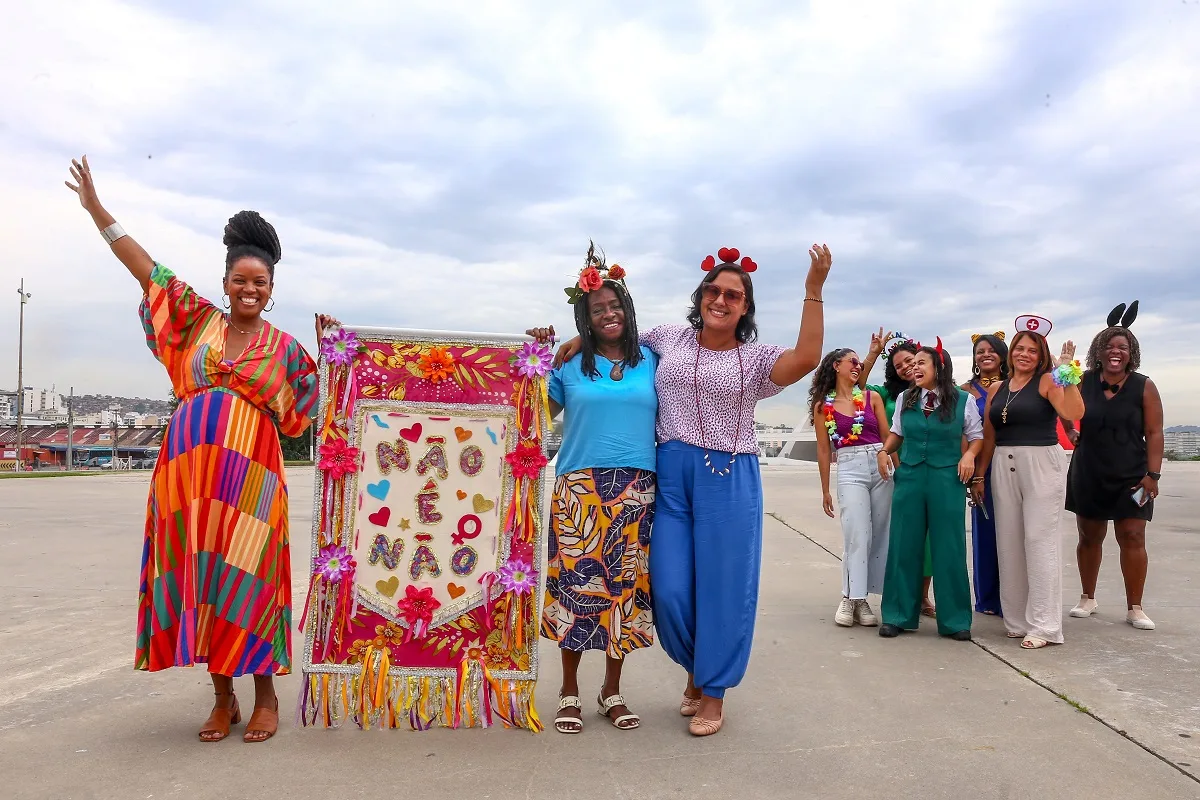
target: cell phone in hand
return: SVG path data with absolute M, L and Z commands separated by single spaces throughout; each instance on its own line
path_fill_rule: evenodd
M 1148 502 L 1149 498 L 1144 486 L 1138 486 L 1133 492 L 1131 496 L 1133 500 L 1138 507 L 1143 507 Z

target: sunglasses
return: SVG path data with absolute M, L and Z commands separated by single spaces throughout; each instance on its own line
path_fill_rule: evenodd
M 707 283 L 702 288 L 702 294 L 708 300 L 714 302 L 723 296 L 731 304 L 739 304 L 745 300 L 746 296 L 744 291 L 737 289 L 724 289 L 712 283 Z
M 851 357 L 847 359 L 851 367 L 856 369 L 861 367 L 861 361 L 856 357 Z

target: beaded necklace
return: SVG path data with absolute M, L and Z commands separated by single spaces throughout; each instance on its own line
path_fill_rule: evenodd
M 852 390 L 852 394 L 855 411 L 852 421 L 849 435 L 844 437 L 837 432 L 837 425 L 834 413 L 834 403 L 836 396 L 836 392 L 832 391 L 826 396 L 824 404 L 825 418 L 825 424 L 829 437 L 835 448 L 839 448 L 853 445 L 859 438 L 863 430 L 866 407 L 863 390 L 856 385 Z
M 729 475 L 737 455 L 736 451 L 740 437 L 740 431 L 744 409 L 744 402 L 745 376 L 742 359 L 740 342 L 736 349 L 739 367 L 740 387 L 738 399 L 738 407 L 739 411 L 733 446 L 734 451 L 731 455 L 728 465 L 719 473 L 711 463 L 710 456 L 707 446 L 707 439 L 703 424 L 700 403 L 698 377 L 698 370 L 701 346 L 698 334 L 696 343 L 697 349 L 694 370 L 694 389 L 697 413 L 697 417 L 701 435 L 701 445 L 705 452 L 704 457 L 705 464 L 710 470 L 712 474 L 722 477 Z

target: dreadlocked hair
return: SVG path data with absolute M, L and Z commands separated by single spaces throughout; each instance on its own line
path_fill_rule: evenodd
M 623 311 L 624 323 L 621 341 L 622 363 L 630 368 L 636 367 L 643 359 L 639 342 L 635 308 L 630 294 L 622 283 L 605 279 L 601 288 L 611 289 L 617 297 Z M 581 373 L 594 381 L 600 374 L 595 364 L 597 349 L 597 340 L 591 322 L 590 299 L 600 289 L 586 293 L 573 304 L 575 323 L 581 342 Z M 589 249 L 585 258 L 585 267 L 606 268 L 605 257 L 602 248 L 598 253 L 593 241 L 589 241 Z
M 223 244 L 227 247 L 226 262 L 226 277 L 231 272 L 234 264 L 241 258 L 252 257 L 264 262 L 273 281 L 275 266 L 281 258 L 281 245 L 274 227 L 255 211 L 243 210 L 231 217 L 224 229 Z
M 910 384 L 899 376 L 894 363 L 895 353 L 902 352 L 912 353 L 915 357 L 919 347 L 910 341 L 905 341 L 896 345 L 886 357 L 884 372 L 884 388 L 890 398 L 898 398 L 901 392 L 909 388 Z
M 940 355 L 934 347 L 923 346 L 917 352 L 929 355 L 935 370 L 935 390 L 938 396 L 939 402 L 936 412 L 941 420 L 945 422 L 951 421 L 955 416 L 960 393 L 953 377 L 953 365 L 949 352 L 943 348 Z M 917 408 L 921 393 L 913 383 L 913 390 L 905 393 L 904 410 Z
M 1118 326 L 1114 326 L 1105 329 L 1096 335 L 1088 350 L 1086 367 L 1090 370 L 1103 371 L 1103 362 L 1104 352 L 1113 338 L 1117 336 L 1122 336 L 1126 338 L 1129 344 L 1129 359 L 1126 366 L 1126 373 L 1135 372 L 1140 368 L 1141 354 L 1139 341 L 1129 328 Z
M 980 376 L 981 372 L 976 362 L 975 356 L 980 343 L 986 342 L 993 348 L 1000 362 L 1000 378 L 1005 379 L 1009 378 L 1008 359 L 1008 348 L 1004 341 L 992 334 L 982 334 L 972 346 L 972 374 L 976 377 Z
M 808 396 L 809 408 L 812 413 L 815 425 L 817 404 L 836 388 L 837 380 L 836 365 L 846 356 L 855 351 L 850 348 L 838 348 L 826 354 L 817 368 L 812 379 Z

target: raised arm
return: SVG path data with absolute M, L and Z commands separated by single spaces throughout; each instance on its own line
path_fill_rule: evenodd
M 148 291 L 148 285 L 154 262 L 144 249 L 118 225 L 112 215 L 103 207 L 98 199 L 86 154 L 82 159 L 82 163 L 73 159 L 70 171 L 75 183 L 65 182 L 66 186 L 78 195 L 81 205 L 91 216 L 98 229 L 109 243 L 112 251 L 139 283 L 144 294 Z
M 882 352 L 885 345 L 895 335 L 890 331 L 884 334 L 884 328 L 880 327 L 878 334 L 872 334 L 871 341 L 866 358 L 861 368 L 858 384 L 861 389 L 865 389 L 869 382 L 869 376 Z
M 1061 386 L 1056 383 L 1053 373 L 1046 373 L 1040 378 L 1039 390 L 1042 396 L 1048 400 L 1060 417 L 1073 422 L 1083 418 L 1085 410 L 1085 405 L 1077 383 L 1065 386 Z M 1059 367 L 1069 364 L 1074 360 L 1075 346 L 1069 339 L 1063 346 L 1058 362 Z
M 832 444 L 821 411 L 824 402 L 817 402 L 810 410 L 815 431 L 819 471 L 822 490 L 824 512 L 831 518 L 835 516 L 832 496 L 830 490 L 830 470 L 832 458 Z
M 805 283 L 805 294 L 800 329 L 795 347 L 781 354 L 772 369 L 770 376 L 772 382 L 779 386 L 789 386 L 797 382 L 810 373 L 819 365 L 822 354 L 824 323 L 823 318 L 823 286 L 831 269 L 832 258 L 827 245 L 815 245 L 809 252 L 811 263 Z
M 555 340 L 555 330 L 552 325 L 546 328 L 532 328 L 527 330 L 526 334 L 533 337 L 541 344 L 552 345 Z M 549 408 L 551 420 L 555 418 L 563 411 L 563 406 L 552 397 L 549 397 Z M 561 365 L 556 360 L 555 365 L 556 368 Z

